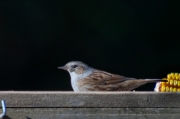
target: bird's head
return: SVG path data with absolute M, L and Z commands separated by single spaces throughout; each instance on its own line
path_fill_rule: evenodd
M 79 75 L 85 73 L 87 72 L 85 71 L 88 71 L 92 68 L 90 67 L 84 63 L 83 63 L 79 61 L 70 61 L 72 62 L 68 62 L 65 66 L 61 66 L 57 68 L 60 69 L 62 69 L 68 71 L 70 74 L 70 76 L 73 72 L 73 74 L 76 73 L 74 74 Z

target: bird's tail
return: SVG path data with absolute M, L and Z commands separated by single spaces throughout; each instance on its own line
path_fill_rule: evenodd
M 150 83 L 153 82 L 151 83 L 158 82 L 167 82 L 167 80 L 161 79 L 144 79 L 148 82 L 146 83 Z

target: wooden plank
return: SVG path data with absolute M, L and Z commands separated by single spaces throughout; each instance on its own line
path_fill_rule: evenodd
M 7 111 L 7 116 L 6 116 L 2 119 L 85 119 L 83 118 L 90 119 L 135 119 L 179 119 L 180 117 L 180 108 L 135 108 L 8 108 Z
M 180 106 L 180 93 L 165 93 L 145 92 L 93 92 L 85 93 L 65 92 L 35 92 L 37 91 L 31 92 L 25 91 L 21 92 L 17 91 L 4 91 L 0 92 L 0 99 L 2 99 L 6 101 L 7 107 L 57 107 L 61 108 L 68 107 L 94 107 L 99 108 L 108 107 L 106 108 L 115 107 L 113 108 L 122 107 L 128 107 L 149 108 L 153 107 L 154 108 L 158 107 L 159 108 L 164 107 L 169 108 L 171 107 L 176 108 L 174 107 L 179 108 Z

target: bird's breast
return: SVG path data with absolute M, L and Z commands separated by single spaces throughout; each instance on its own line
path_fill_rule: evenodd
M 70 74 L 71 76 L 71 83 L 72 87 L 75 92 L 79 92 L 83 90 L 84 90 L 83 87 L 84 86 L 80 84 L 82 83 L 80 83 L 82 79 L 86 77 L 87 76 L 89 76 L 92 72 L 92 70 L 88 70 L 90 71 L 86 71 L 86 73 L 81 74 L 77 75 L 76 73 L 72 73 Z
M 79 90 L 78 81 L 76 80 L 71 80 L 71 84 L 73 89 L 75 92 L 79 92 Z

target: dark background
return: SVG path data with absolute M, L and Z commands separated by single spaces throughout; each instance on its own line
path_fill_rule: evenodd
M 1 82 L 0 90 L 72 90 L 70 83 L 70 78 L 68 73 L 61 70 L 57 70 L 57 66 L 61 66 L 70 61 L 75 60 L 82 61 L 95 68 L 104 70 L 113 73 L 119 74 L 130 77 L 141 78 L 164 78 L 169 72 L 180 72 L 180 9 L 178 1 L 168 0 L 90 0 L 60 0 L 56 1 L 50 0 L 48 1 L 44 0 L 34 1 L 22 0 L 14 1 L 1 1 L 0 6 L 0 84 Z M 149 84 L 137 89 L 139 90 L 153 90 L 155 84 Z

